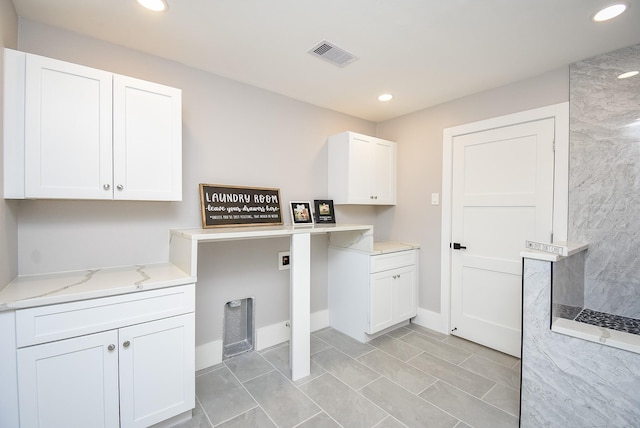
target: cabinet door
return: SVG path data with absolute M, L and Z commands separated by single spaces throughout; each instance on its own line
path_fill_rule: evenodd
M 130 200 L 170 200 L 177 201 L 182 199 L 182 147 L 181 90 L 120 75 L 114 75 L 114 115 L 113 122 L 114 142 L 114 198 Z
M 373 204 L 374 202 L 371 185 L 372 163 L 371 155 L 372 153 L 371 148 L 372 144 L 370 140 L 364 138 L 359 136 L 352 136 L 349 142 L 348 185 L 348 198 L 350 203 L 357 204 Z
M 120 370 L 121 427 L 145 427 L 194 408 L 195 404 L 195 367 L 194 314 L 191 313 L 120 329 L 119 334 Z
M 329 197 L 333 198 L 335 204 L 392 205 L 396 205 L 396 144 L 393 142 L 352 132 L 346 132 L 329 137 L 328 164 L 328 189 Z
M 373 197 L 372 204 L 396 204 L 396 145 L 390 142 L 378 139 L 374 139 L 370 145 L 371 173 L 371 193 Z
M 393 278 L 393 318 L 395 324 L 413 317 L 417 314 L 417 285 L 416 270 L 415 266 L 408 266 L 394 271 Z
M 18 365 L 20 422 L 22 428 L 36 427 L 40 428 L 51 427 L 79 428 L 94 427 L 117 427 L 119 418 L 118 403 L 118 371 L 117 334 L 114 330 L 85 336 L 18 349 L 17 353 Z M 108 345 L 114 345 L 110 351 Z
M 385 271 L 371 275 L 369 290 L 369 330 L 367 333 L 372 334 L 377 332 L 394 324 L 392 300 L 393 298 L 393 271 Z
M 112 100 L 112 74 L 91 68 L 52 59 L 28 54 L 26 58 L 25 95 L 25 197 L 30 198 L 71 198 L 112 199 L 112 137 L 111 122 Z
M 377 273 L 371 275 L 370 294 L 369 335 L 415 316 L 417 312 L 417 282 L 415 265 L 412 265 Z

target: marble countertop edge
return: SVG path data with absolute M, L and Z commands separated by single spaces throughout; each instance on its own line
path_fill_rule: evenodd
M 153 263 L 153 264 L 125 266 L 52 273 L 19 276 L 0 290 L 0 311 L 20 309 L 117 295 L 195 283 L 196 278 L 190 276 L 171 263 Z
M 419 249 L 420 245 L 412 243 L 395 241 L 374 241 L 374 249 L 372 254 L 384 254 L 402 251 L 415 249 Z
M 409 250 L 420 249 L 420 245 L 412 243 L 396 241 L 373 241 L 373 250 L 357 249 L 347 248 L 336 246 L 329 246 L 332 248 L 343 251 L 355 252 L 367 255 L 375 255 L 390 254 L 395 252 L 399 252 Z
M 521 257 L 537 260 L 556 262 L 565 258 L 586 250 L 588 249 L 588 244 L 563 241 L 559 242 L 555 242 L 548 245 L 564 247 L 567 253 L 566 256 L 551 253 L 527 248 L 520 252 Z
M 555 332 L 569 336 L 620 349 L 640 354 L 640 335 L 617 331 L 584 323 L 579 322 L 562 318 L 558 318 L 552 325 L 551 330 Z
M 197 228 L 175 228 L 171 229 L 171 234 L 175 234 L 185 238 L 199 241 L 240 239 L 267 237 L 289 236 L 295 234 L 309 233 L 314 234 L 374 229 L 372 225 L 360 224 L 350 224 L 336 223 L 334 224 L 323 224 L 303 225 L 293 226 L 289 224 L 270 226 L 255 226 L 229 227 Z

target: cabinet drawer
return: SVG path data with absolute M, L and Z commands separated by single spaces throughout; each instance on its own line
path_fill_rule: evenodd
M 416 264 L 416 250 L 408 250 L 406 251 L 402 251 L 386 254 L 371 256 L 371 273 L 374 273 L 387 270 L 401 267 Z
M 17 346 L 21 347 L 88 334 L 154 320 L 185 313 L 193 312 L 195 307 L 195 283 L 184 286 L 174 287 L 61 304 L 25 309 L 16 311 L 16 328 Z

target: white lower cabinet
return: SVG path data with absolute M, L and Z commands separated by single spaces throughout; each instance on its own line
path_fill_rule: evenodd
M 195 322 L 193 308 L 193 285 L 162 290 L 134 293 L 130 302 L 126 295 L 26 310 L 17 316 L 16 328 L 18 341 L 38 341 L 31 325 L 46 322 L 48 326 L 42 328 L 44 337 L 55 331 L 65 331 L 71 326 L 70 319 L 87 318 L 83 325 L 123 325 L 118 328 L 19 348 L 17 352 L 20 428 L 72 427 L 147 427 L 193 409 L 195 402 Z M 128 326 L 132 319 L 147 321 Z M 96 323 L 96 318 L 106 323 Z
M 362 342 L 367 342 L 385 329 L 408 320 L 417 314 L 417 249 L 412 249 L 380 254 L 367 254 L 335 248 L 329 248 L 329 308 L 330 326 Z
M 145 427 L 169 418 L 194 407 L 195 381 L 194 348 L 194 313 L 174 317 L 121 329 L 118 334 L 121 347 L 119 354 L 120 405 L 121 427 Z
M 416 272 L 415 265 L 412 265 L 371 274 L 370 280 L 369 301 L 370 306 L 369 323 L 367 333 L 372 334 L 412 317 L 416 315 L 417 308 L 416 289 Z
M 20 427 L 117 427 L 119 422 L 118 367 L 118 354 L 116 350 L 108 351 L 109 346 L 115 346 L 119 337 L 116 330 L 18 349 L 18 365 L 20 420 Z

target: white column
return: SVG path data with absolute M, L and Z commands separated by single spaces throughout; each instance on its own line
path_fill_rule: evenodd
M 292 377 L 294 381 L 310 375 L 310 252 L 310 233 L 294 233 L 291 237 L 290 253 L 291 257 L 291 268 L 290 283 L 291 295 L 290 299 L 291 305 L 290 309 L 291 325 L 290 362 Z

